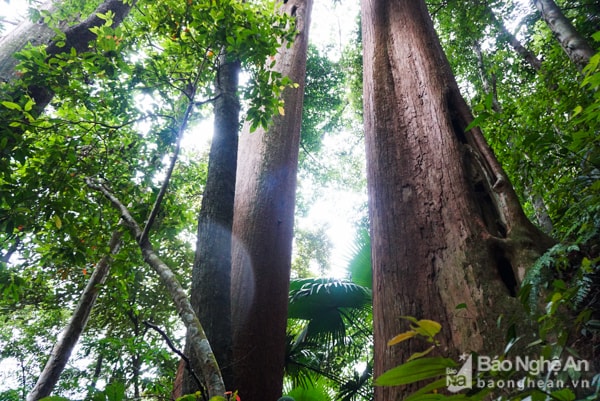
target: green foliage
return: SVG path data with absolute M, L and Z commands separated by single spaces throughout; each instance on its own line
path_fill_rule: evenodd
M 392 346 L 408 340 L 414 337 L 421 337 L 429 343 L 433 344 L 424 351 L 413 353 L 406 362 L 381 374 L 375 381 L 375 385 L 384 386 L 396 386 L 409 384 L 438 377 L 447 374 L 447 369 L 457 367 L 456 363 L 451 359 L 439 357 L 424 357 L 440 344 L 434 337 L 441 331 L 441 325 L 435 321 L 424 319 L 419 320 L 410 316 L 406 316 L 405 319 L 412 323 L 410 326 L 411 330 L 397 335 L 388 341 L 388 346 Z M 430 388 L 430 386 L 426 390 L 428 391 L 442 387 Z
M 308 277 L 312 275 L 311 269 L 316 267 L 321 275 L 325 275 L 328 268 L 332 244 L 326 233 L 326 227 L 318 227 L 310 231 L 297 228 L 294 234 L 295 256 L 292 262 L 292 271 L 300 278 Z
M 298 332 L 292 346 L 292 351 L 296 348 L 308 345 L 329 344 L 333 348 L 351 344 L 351 340 L 347 332 L 348 327 L 360 327 L 365 313 L 370 313 L 371 303 L 371 295 L 370 290 L 350 282 L 331 279 L 320 279 L 301 279 L 292 281 L 290 285 L 290 302 L 288 308 L 288 315 L 290 319 L 300 319 L 295 328 Z
M 287 396 L 279 399 L 285 401 L 291 400 L 294 401 L 324 401 L 333 400 L 333 399 L 326 384 L 323 380 L 317 380 L 310 385 L 303 387 L 296 387 L 287 392 Z
M 471 366 L 467 373 L 472 381 L 472 388 L 463 387 L 464 392 L 450 395 L 445 394 L 441 391 L 449 386 L 448 375 L 456 373 L 456 368 L 460 366 L 452 359 L 443 357 L 423 357 L 430 351 L 414 353 L 407 361 L 385 372 L 375 379 L 375 384 L 382 386 L 399 386 L 420 383 L 418 389 L 403 399 L 410 401 L 427 401 L 431 400 L 444 401 L 456 400 L 477 401 L 492 397 L 498 400 L 509 401 L 520 401 L 524 399 L 539 400 L 573 400 L 577 398 L 573 389 L 568 388 L 538 387 L 531 388 L 515 386 L 500 385 L 496 387 L 495 383 L 523 380 L 522 373 L 517 369 L 505 369 L 493 368 L 489 370 L 477 371 Z M 390 340 L 389 345 L 394 345 L 399 342 L 408 340 L 414 337 L 423 337 L 429 342 L 437 343 L 434 337 L 441 329 L 440 325 L 430 320 L 418 320 L 413 317 L 404 317 L 412 322 L 410 335 L 399 335 L 394 339 Z M 504 354 L 497 360 L 500 364 L 506 357 L 511 347 L 509 343 Z M 577 372 L 569 370 L 567 373 L 575 380 L 581 379 Z M 525 379 L 535 380 L 538 373 L 527 372 Z M 467 358 L 466 353 L 461 360 L 472 364 L 471 358 L 478 355 L 473 353 Z M 592 394 L 584 399 L 591 400 L 597 397 L 600 386 Z M 537 379 L 549 380 L 548 376 L 541 376 Z M 548 361 L 553 358 L 543 355 Z
M 356 241 L 351 246 L 351 255 L 348 267 L 348 271 L 353 282 L 364 287 L 372 289 L 372 283 L 371 252 L 371 243 L 368 229 L 362 228 L 357 231 Z
M 300 395 L 310 397 L 317 392 L 326 391 L 329 397 L 335 394 L 335 399 L 343 401 L 371 399 L 372 355 L 371 345 L 372 341 L 371 324 L 372 319 L 371 302 L 371 289 L 351 281 L 319 278 L 292 280 L 290 287 L 290 303 L 288 307 L 288 347 L 286 365 L 286 373 L 290 387 L 295 389 L 292 394 L 297 400 Z M 361 266 L 370 274 L 372 266 L 368 263 Z M 355 272 L 360 276 L 365 275 L 358 272 L 359 265 L 354 265 Z M 355 252 L 359 253 L 361 247 L 357 246 Z
M 423 380 L 441 376 L 446 374 L 446 369 L 457 366 L 453 360 L 447 358 L 433 357 L 428 358 L 414 359 L 387 371 L 381 375 L 376 379 L 375 384 L 383 386 L 402 385 L 408 384 Z
M 539 324 L 539 340 L 532 344 L 540 347 L 539 353 L 549 359 L 565 355 L 572 355 L 590 360 L 596 360 L 600 351 L 600 346 L 596 340 L 600 330 L 600 306 L 598 299 L 600 288 L 598 281 L 600 274 L 600 258 L 595 247 L 585 243 L 579 246 L 558 244 L 545 253 L 528 272 L 525 278 L 519 295 L 523 303 Z M 579 379 L 574 371 L 562 379 Z M 587 342 L 585 347 L 578 346 L 579 342 Z
M 270 71 L 271 61 L 282 41 L 292 41 L 296 33 L 288 17 L 281 16 L 272 2 L 199 2 L 160 1 L 137 6 L 122 26 L 111 28 L 112 14 L 102 15 L 105 24 L 92 30 L 98 36 L 85 54 L 70 49 L 49 58 L 43 48 L 28 47 L 15 56 L 20 60 L 18 81 L 0 85 L 0 241 L 2 248 L 0 267 L 0 359 L 12 358 L 23 367 L 18 392 L 28 392 L 44 363 L 54 340 L 67 320 L 98 260 L 108 252 L 108 238 L 118 226 L 119 215 L 102 199 L 85 186 L 85 177 L 101 177 L 141 223 L 145 220 L 162 184 L 165 170 L 181 129 L 189 136 L 208 115 L 221 58 L 238 59 L 251 78 L 239 96 L 247 96 L 248 118 L 264 127 L 279 110 L 281 92 L 293 82 Z M 55 392 L 59 396 L 89 392 L 89 398 L 108 401 L 141 395 L 161 397 L 170 393 L 177 361 L 158 334 L 148 330 L 144 322 L 149 321 L 162 328 L 178 347 L 182 349 L 181 327 L 166 294 L 144 262 L 135 244 L 125 235 L 125 243 L 111 266 L 111 276 L 103 285 L 86 332 Z M 188 283 L 193 256 L 190 238 L 196 233 L 196 213 L 200 204 L 207 167 L 206 155 L 183 151 L 150 236 L 165 262 L 173 266 L 182 283 Z M 55 94 L 46 114 L 42 114 L 25 89 L 33 85 L 47 87 Z M 97 3 L 66 0 L 65 10 L 89 12 Z M 186 128 L 183 116 L 189 102 L 194 102 L 193 112 Z
M 304 155 L 318 151 L 321 147 L 323 137 L 330 132 L 341 128 L 344 99 L 344 74 L 339 65 L 320 53 L 315 46 L 311 45 L 308 49 L 307 66 L 302 121 L 301 147 Z

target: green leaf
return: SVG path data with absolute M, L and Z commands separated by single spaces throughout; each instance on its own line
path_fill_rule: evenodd
M 479 126 L 486 120 L 490 117 L 491 117 L 491 113 L 483 112 L 473 120 L 464 130 L 466 132 L 477 126 Z
M 105 395 L 106 395 L 107 401 L 122 401 L 125 397 L 125 385 L 120 382 L 114 382 L 108 385 L 107 385 L 104 391 Z
M 408 361 L 414 360 L 422 357 L 430 353 L 436 346 L 434 345 L 432 346 L 426 350 L 425 351 L 413 353 L 409 358 Z
M 440 332 L 441 328 L 441 324 L 435 321 L 424 319 L 417 321 L 417 327 L 413 327 L 418 333 L 428 337 L 433 337 Z
M 20 105 L 16 103 L 8 101 L 2 101 L 1 104 L 7 108 L 13 110 L 23 111 Z
M 29 110 L 30 112 L 33 107 L 33 105 L 36 103 L 33 101 L 34 100 L 30 98 L 26 103 L 24 107 L 24 111 L 28 112 Z
M 576 399 L 575 395 L 570 389 L 566 388 L 552 392 L 551 394 L 551 398 L 556 400 L 563 401 L 572 401 Z
M 423 380 L 440 376 L 445 374 L 447 368 L 452 368 L 457 366 L 456 362 L 448 358 L 436 357 L 430 358 L 423 358 L 410 361 L 389 370 L 385 372 L 376 379 L 375 384 L 379 386 L 392 386 L 408 384 Z

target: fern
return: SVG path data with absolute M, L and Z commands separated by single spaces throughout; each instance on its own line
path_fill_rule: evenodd
M 553 281 L 556 276 L 558 271 L 563 270 L 569 266 L 569 262 L 568 255 L 573 252 L 580 252 L 579 246 L 575 244 L 557 244 L 544 253 L 527 272 L 524 278 L 520 295 L 521 300 L 528 311 L 532 312 L 536 310 L 536 306 L 541 292 L 545 289 L 549 288 L 549 284 Z

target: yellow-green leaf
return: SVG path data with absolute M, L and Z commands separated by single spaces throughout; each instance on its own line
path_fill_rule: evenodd
M 280 115 L 284 116 L 285 114 L 285 110 L 283 106 L 279 106 L 278 109 Z
M 58 229 L 61 229 L 62 225 L 62 221 L 58 215 L 54 215 L 53 218 L 55 224 Z
M 387 345 L 389 346 L 394 345 L 413 337 L 418 334 L 416 331 L 409 331 L 404 333 L 403 333 L 396 336 L 390 340 L 388 341 Z
M 417 359 L 426 355 L 432 351 L 435 347 L 436 346 L 432 346 L 425 351 L 413 353 L 408 359 L 407 361 L 411 361 L 412 360 Z
M 2 101 L 1 104 L 5 107 L 12 110 L 16 110 L 21 111 L 22 109 L 20 105 L 16 103 L 8 101 Z
M 435 321 L 424 319 L 420 320 L 416 323 L 417 327 L 413 327 L 414 330 L 423 335 L 429 337 L 433 337 L 440 332 L 441 328 L 441 324 Z

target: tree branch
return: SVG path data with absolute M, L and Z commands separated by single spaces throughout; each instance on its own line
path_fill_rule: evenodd
M 164 263 L 156 253 L 147 238 L 142 242 L 142 230 L 127 208 L 109 189 L 102 181 L 95 181 L 90 178 L 86 178 L 86 183 L 90 188 L 102 193 L 120 213 L 124 223 L 133 234 L 140 248 L 144 261 L 154 269 L 174 302 L 178 313 L 186 327 L 193 349 L 201 360 L 203 378 L 207 387 L 209 398 L 216 395 L 221 396 L 226 392 L 220 370 L 203 328 L 196 315 L 185 291 L 168 265 Z
M 185 354 L 175 347 L 171 340 L 166 333 L 157 326 L 147 321 L 143 321 L 143 324 L 147 327 L 152 329 L 159 333 L 159 334 L 165 341 L 170 349 L 180 357 L 184 361 L 189 372 L 199 387 L 200 388 L 204 388 L 203 384 L 192 367 L 191 363 L 189 359 Z

